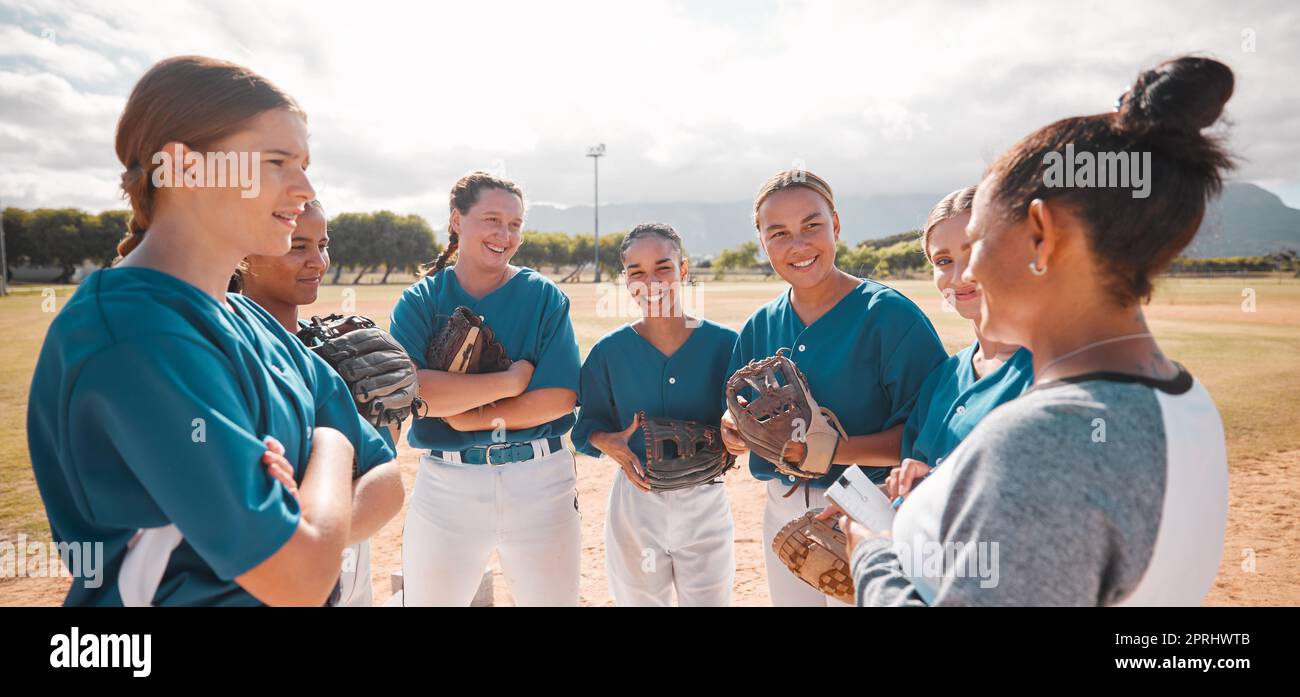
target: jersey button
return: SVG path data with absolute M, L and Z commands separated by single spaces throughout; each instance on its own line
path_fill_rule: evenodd
M 796 477 L 792 475 L 788 475 L 788 480 L 793 483 L 794 482 L 796 481 Z
M 675 381 L 675 377 L 669 377 L 668 382 L 670 384 L 675 384 L 676 380 Z
M 961 415 L 965 413 L 966 409 L 965 409 L 964 405 L 958 405 L 955 410 L 956 415 Z
M 803 352 L 806 350 L 806 345 L 802 344 L 798 346 L 798 351 Z

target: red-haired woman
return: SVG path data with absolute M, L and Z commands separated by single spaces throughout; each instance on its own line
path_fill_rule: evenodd
M 305 172 L 309 161 L 305 116 L 294 100 L 264 78 L 239 65 L 188 55 L 164 60 L 148 70 L 132 91 L 118 125 L 116 147 L 132 209 L 129 234 L 120 245 L 121 263 L 88 276 L 50 327 L 35 372 L 29 405 L 28 438 L 34 470 L 56 541 L 103 543 L 105 579 L 75 578 L 65 602 L 71 605 L 202 605 L 323 604 L 336 585 L 342 551 L 352 540 L 352 474 L 392 460 L 393 452 L 357 412 L 346 386 L 327 364 L 290 338 L 284 328 L 251 300 L 225 291 L 234 269 L 248 255 L 281 255 L 288 251 L 298 217 L 315 194 Z M 229 164 L 232 159 L 249 176 L 209 182 L 208 159 Z

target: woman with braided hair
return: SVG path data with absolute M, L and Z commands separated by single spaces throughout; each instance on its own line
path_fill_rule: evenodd
M 574 456 L 560 440 L 573 425 L 580 367 L 579 350 L 569 316 L 569 299 L 544 275 L 509 263 L 521 242 L 524 208 L 523 192 L 515 183 L 485 172 L 471 172 L 455 182 L 449 197 L 448 247 L 419 280 L 402 294 L 392 312 L 390 330 L 418 365 L 421 396 L 428 405 L 427 414 L 416 418 L 407 438 L 411 446 L 425 451 L 410 500 L 403 535 L 403 600 L 406 605 L 470 605 L 492 551 L 497 550 L 507 585 L 516 605 L 577 605 L 579 592 L 580 533 Z M 491 330 L 512 363 L 500 372 L 469 373 L 433 368 L 426 359 L 430 345 L 453 313 L 463 306 Z
M 393 451 L 358 413 L 347 386 L 328 364 L 291 339 L 284 327 L 251 300 L 226 291 L 233 270 L 248 255 L 282 255 L 289 250 L 298 219 L 315 193 L 306 174 L 309 158 L 305 114 L 289 95 L 247 68 L 211 58 L 184 56 L 158 62 L 134 86 L 117 127 L 116 148 L 132 210 L 129 233 L 119 246 L 121 263 L 88 276 L 52 323 L 38 360 L 29 401 L 28 432 L 33 469 L 56 540 L 102 542 L 106 579 L 74 578 L 66 605 L 322 605 L 335 589 L 343 550 L 352 539 L 352 472 L 393 460 Z M 216 155 L 249 163 L 255 189 L 204 181 L 191 166 Z

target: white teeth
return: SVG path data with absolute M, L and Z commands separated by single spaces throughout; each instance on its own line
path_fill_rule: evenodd
M 797 268 L 805 268 L 811 265 L 816 259 L 815 257 L 802 262 L 796 262 L 791 264 Z
M 490 250 L 496 253 L 504 253 L 505 248 L 495 247 L 489 244 L 485 244 Z

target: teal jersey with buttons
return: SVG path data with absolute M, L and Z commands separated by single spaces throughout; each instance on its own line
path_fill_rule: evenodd
M 67 605 L 260 605 L 233 580 L 264 562 L 294 535 L 300 515 L 298 500 L 268 475 L 262 462 L 266 435 L 280 440 L 300 482 L 307 464 L 315 426 L 335 427 L 356 445 L 361 472 L 395 457 L 374 429 L 360 418 L 346 385 L 325 362 L 297 343 L 268 313 L 241 295 L 228 294 L 229 310 L 195 287 L 164 273 L 141 267 L 99 270 L 85 279 L 49 328 L 34 373 L 28 412 L 28 441 L 35 476 L 56 542 L 102 544 L 104 556 L 100 578 L 75 577 L 65 601 Z
M 572 438 L 575 448 L 596 458 L 603 454 L 589 442 L 592 433 L 621 431 L 629 425 L 637 412 L 644 411 L 647 416 L 687 420 L 718 426 L 722 415 L 725 383 L 730 374 L 727 369 L 738 335 L 733 329 L 702 319 L 683 344 L 670 356 L 665 356 L 630 325 L 625 325 L 602 338 L 592 349 L 582 366 L 579 396 L 580 407 Z M 645 463 L 645 443 L 638 430 L 629 440 L 629 448 Z
M 570 300 L 553 282 L 530 268 L 522 267 L 504 285 L 480 299 L 475 299 L 461 287 L 452 268 L 446 268 L 413 284 L 400 297 L 391 315 L 390 332 L 407 351 L 420 369 L 428 369 L 425 354 L 432 340 L 458 306 L 465 306 L 483 319 L 512 360 L 529 360 L 535 369 L 526 391 L 548 388 L 578 389 L 580 365 L 579 349 L 569 315 Z M 407 442 L 413 447 L 426 450 L 455 451 L 494 443 L 492 430 L 463 432 L 452 429 L 442 418 L 415 418 Z M 574 425 L 574 415 L 568 415 L 533 428 L 508 430 L 505 435 L 507 443 L 562 436 Z
M 976 342 L 943 363 L 928 376 L 919 393 L 916 404 L 905 426 L 899 458 L 911 458 L 937 467 L 986 415 L 1002 404 L 1017 398 L 1033 385 L 1032 354 L 1025 348 L 1020 349 L 995 371 L 977 380 L 971 360 L 978 347 Z
M 744 325 L 728 368 L 729 375 L 752 360 L 770 357 L 782 348 L 789 348 L 789 358 L 801 369 L 817 402 L 835 413 L 848 435 L 871 435 L 906 422 L 925 377 L 948 357 L 929 319 L 913 302 L 892 288 L 871 280 L 861 280 L 859 285 L 810 326 L 805 326 L 790 303 L 788 290 L 756 311 Z M 748 457 L 752 474 L 760 480 L 782 477 L 771 463 L 751 452 Z M 814 488 L 827 488 L 845 469 L 837 464 L 823 477 L 806 481 Z M 889 467 L 863 467 L 871 481 L 881 484 L 888 475 Z

